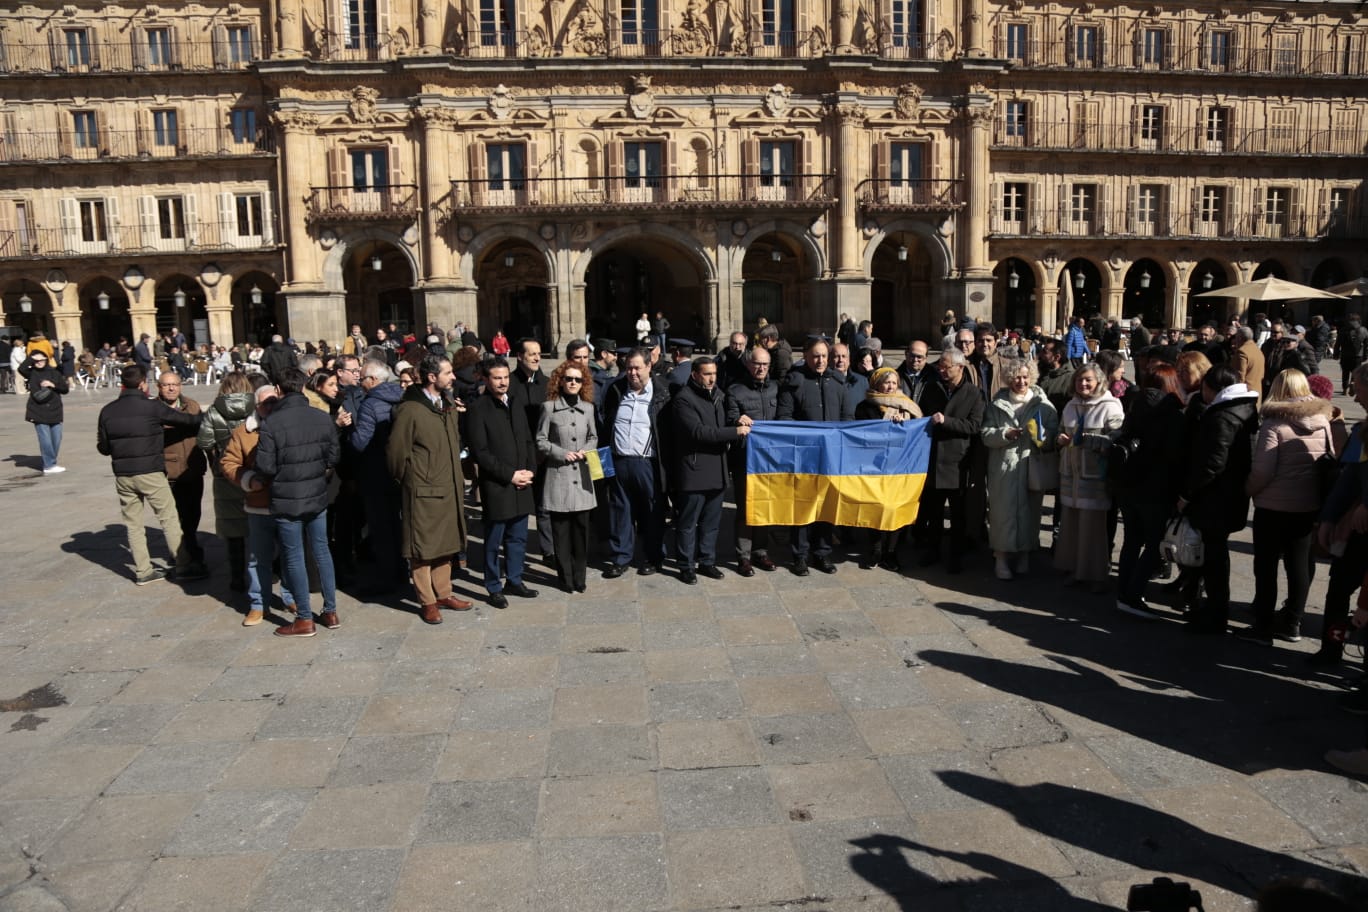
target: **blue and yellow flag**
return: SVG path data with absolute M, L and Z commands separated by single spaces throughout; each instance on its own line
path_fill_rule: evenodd
M 897 423 L 881 420 L 836 423 L 771 421 L 754 424 L 747 440 L 747 522 L 752 525 L 803 525 L 817 521 L 892 532 L 916 520 L 920 497 L 928 474 L 931 446 L 928 418 Z

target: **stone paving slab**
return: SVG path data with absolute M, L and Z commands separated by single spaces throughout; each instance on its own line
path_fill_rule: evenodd
M 230 595 L 207 496 L 201 534 L 215 575 L 203 583 L 133 587 L 108 464 L 89 447 L 106 391 L 69 394 L 63 476 L 38 475 L 20 397 L 0 397 L 0 444 L 8 447 L 0 483 L 8 515 L 44 518 L 0 540 L 7 567 L 0 619 L 0 909 L 85 910 L 566 910 L 644 912 L 1098 910 L 1123 907 L 1127 886 L 1162 874 L 1194 883 L 1209 910 L 1246 910 L 1259 885 L 1279 875 L 1368 884 L 1368 786 L 1325 767 L 1324 750 L 1361 742 L 1363 726 L 1333 708 L 1350 670 L 1308 677 L 1301 662 L 1314 647 L 1326 573 L 1317 573 L 1303 643 L 1262 650 L 1234 640 L 1193 642 L 1179 633 L 1176 613 L 1148 625 L 1117 614 L 1106 597 L 1063 589 L 1041 556 L 1027 578 L 1003 584 L 982 552 L 969 555 L 966 572 L 858 570 L 849 541 L 838 547 L 839 573 L 796 578 L 786 571 L 683 586 L 673 573 L 605 581 L 592 571 L 586 595 L 555 593 L 548 568 L 534 562 L 527 576 L 542 598 L 447 615 L 439 628 L 421 624 L 410 598 L 379 605 L 340 595 L 343 628 L 289 643 L 271 636 L 272 624 L 241 628 L 242 599 Z M 1248 531 L 1232 540 L 1237 625 L 1251 593 Z M 161 533 L 151 529 L 153 553 L 166 560 Z M 465 578 L 457 589 L 480 596 L 478 581 Z

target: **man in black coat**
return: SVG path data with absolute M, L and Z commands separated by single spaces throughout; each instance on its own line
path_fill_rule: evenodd
M 165 572 L 153 567 L 147 547 L 143 516 L 144 502 L 151 505 L 161 525 L 171 554 L 186 563 L 179 570 L 189 573 L 189 555 L 182 552 L 182 533 L 174 499 L 165 470 L 164 447 L 164 427 L 178 427 L 193 430 L 199 427 L 200 415 L 179 411 L 147 396 L 147 374 L 140 365 L 127 365 L 121 372 L 121 391 L 117 399 L 103 407 L 98 418 L 97 447 L 99 454 L 110 456 L 135 570 L 135 583 L 140 586 L 165 578 Z
M 143 333 L 132 351 L 135 364 L 144 369 L 144 377 L 152 373 L 152 353 L 149 334 Z
M 674 396 L 671 412 L 673 427 L 671 463 L 671 487 L 677 509 L 676 544 L 683 583 L 696 584 L 695 559 L 697 554 L 697 573 L 713 579 L 723 579 L 723 573 L 716 565 L 716 546 L 720 525 L 724 490 L 727 483 L 727 453 L 729 445 L 745 438 L 750 433 L 750 423 L 727 426 L 723 393 L 717 387 L 718 368 L 712 357 L 703 356 L 694 359 L 689 380 Z
M 611 445 L 615 474 L 610 480 L 610 546 L 613 564 L 602 573 L 607 580 L 624 575 L 635 557 L 637 533 L 643 538 L 644 558 L 638 575 L 650 575 L 662 569 L 664 561 L 664 487 L 660 417 L 670 399 L 664 379 L 651 376 L 649 351 L 638 348 L 623 359 L 623 375 L 609 387 L 604 403 L 603 433 L 599 438 Z
M 744 332 L 733 332 L 729 340 L 729 346 L 718 353 L 715 359 L 718 367 L 718 386 L 725 391 L 731 384 L 750 380 L 744 360 L 748 347 L 748 338 Z
M 542 351 L 540 342 L 531 338 L 522 338 L 515 345 L 516 366 L 510 372 L 508 394 L 514 409 L 525 414 L 534 442 L 542 405 L 546 400 L 548 377 L 541 369 Z M 543 497 L 545 470 L 538 468 L 532 489 L 537 519 L 538 544 L 545 560 L 552 561 L 554 546 L 551 534 L 550 515 L 543 507 Z
M 940 380 L 927 389 L 921 404 L 923 412 L 930 418 L 932 439 L 931 468 L 922 496 L 918 521 L 928 548 L 921 561 L 922 565 L 930 565 L 940 559 L 945 503 L 950 505 L 950 545 L 946 565 L 948 572 L 957 573 L 961 568 L 961 557 L 967 546 L 965 503 L 972 452 L 981 432 L 985 407 L 984 400 L 968 371 L 968 361 L 960 350 L 942 352 L 937 368 Z
M 830 344 L 820 337 L 809 341 L 804 351 L 804 363 L 790 371 L 780 387 L 777 409 L 777 419 L 783 421 L 817 421 L 828 422 L 853 420 L 854 412 L 843 379 L 830 369 Z M 793 558 L 792 571 L 796 576 L 808 575 L 809 549 L 814 559 L 813 566 L 825 573 L 835 573 L 836 569 L 830 558 L 833 541 L 833 530 L 830 523 L 816 521 L 808 526 L 794 527 L 792 544 Z
M 897 369 L 897 375 L 901 392 L 920 406 L 927 388 L 938 381 L 937 371 L 927 361 L 929 351 L 927 342 L 918 340 L 910 343 L 906 349 L 903 363 Z
M 1213 366 L 1225 363 L 1227 350 L 1217 338 L 1217 327 L 1215 323 L 1210 321 L 1197 329 L 1197 338 L 1183 347 L 1183 352 L 1194 351 L 1202 353 Z
M 312 554 L 317 568 L 324 608 L 318 620 L 330 630 L 340 626 L 336 602 L 336 576 L 328 540 L 327 519 L 329 477 L 341 458 L 340 447 L 335 424 L 329 413 L 313 408 L 303 393 L 308 377 L 297 367 L 283 367 L 276 384 L 282 396 L 260 428 L 255 470 L 270 486 L 270 509 L 283 555 L 283 577 L 296 600 L 297 620 L 276 630 L 275 635 L 285 637 L 310 637 L 316 634 L 311 608 L 305 548 Z
M 510 392 L 510 370 L 506 361 L 498 358 L 487 367 L 485 395 L 479 396 L 468 410 L 466 428 L 469 449 L 480 467 L 478 476 L 485 534 L 484 557 L 484 583 L 491 605 L 502 610 L 508 605 L 505 592 L 524 598 L 535 598 L 538 593 L 524 584 L 523 577 L 529 517 L 536 509 L 533 487 L 537 462 L 535 441 L 524 411 Z M 504 555 L 504 573 L 500 572 L 500 550 Z
M 757 421 L 773 420 L 777 417 L 778 387 L 768 377 L 772 357 L 767 349 L 757 347 L 745 353 L 742 360 L 747 372 L 747 381 L 734 383 L 728 388 L 725 403 L 727 425 L 751 427 Z M 746 488 L 746 441 L 744 437 L 729 448 L 729 457 L 736 509 L 734 524 L 739 574 L 744 577 L 752 577 L 756 566 L 770 573 L 777 568 L 768 555 L 770 532 L 768 526 L 750 526 L 746 520 L 747 507 Z
M 259 363 L 262 370 L 272 382 L 278 385 L 285 369 L 296 367 L 298 363 L 296 352 L 291 346 L 287 345 L 281 335 L 277 334 L 272 337 L 272 341 L 263 352 Z
M 1310 326 L 1305 333 L 1305 339 L 1314 351 L 1315 359 L 1318 368 L 1320 362 L 1327 358 L 1330 346 L 1331 336 L 1331 328 L 1322 315 L 1313 315 Z
M 1204 635 L 1225 634 L 1229 611 L 1229 536 L 1245 527 L 1250 500 L 1245 487 L 1251 469 L 1253 442 L 1258 429 L 1257 391 L 1248 390 L 1232 369 L 1221 366 L 1207 372 L 1200 389 L 1206 408 L 1199 420 L 1177 506 L 1203 538 L 1204 561 L 1201 571 L 1207 598 L 1193 612 L 1187 624 L 1189 632 Z

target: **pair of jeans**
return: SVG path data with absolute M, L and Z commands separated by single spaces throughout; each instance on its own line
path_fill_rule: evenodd
M 522 585 L 528 530 L 528 515 L 524 515 L 507 520 L 487 521 L 484 549 L 484 586 L 491 595 L 502 591 L 504 578 L 511 585 Z M 500 551 L 504 555 L 504 568 L 500 568 Z
M 283 567 L 284 585 L 295 598 L 298 619 L 312 620 L 309 585 L 305 554 L 306 545 L 317 566 L 324 613 L 336 611 L 336 586 L 334 566 L 327 534 L 327 508 L 316 513 L 297 517 L 274 516 L 276 533 L 283 551 Z
M 633 563 L 636 547 L 636 533 L 639 529 L 644 540 L 644 563 L 659 566 L 664 562 L 664 528 L 665 504 L 657 502 L 654 460 L 647 457 L 614 456 L 615 473 L 609 486 L 610 502 L 610 545 L 613 563 L 619 567 Z
M 1253 610 L 1256 628 L 1270 629 L 1274 622 L 1278 592 L 1278 563 L 1282 562 L 1288 577 L 1287 617 L 1291 620 L 1299 620 L 1304 610 L 1310 585 L 1311 543 L 1317 512 L 1284 512 L 1255 507 L 1253 533 L 1255 592 Z
M 247 589 L 250 609 L 260 611 L 269 606 L 272 589 L 273 569 L 276 547 L 276 527 L 274 518 L 268 514 L 247 513 L 248 531 Z M 282 575 L 281 595 L 285 606 L 296 604 L 296 600 Z
M 1124 528 L 1123 542 L 1118 559 L 1118 600 L 1131 604 L 1143 598 L 1147 585 L 1159 563 L 1160 548 L 1167 525 L 1170 508 L 1161 497 L 1127 494 L 1119 497 L 1119 506 Z
M 63 429 L 63 424 L 45 424 L 37 423 L 35 427 L 39 445 L 43 470 L 49 469 L 57 465 L 58 455 L 62 443 Z
M 676 534 L 676 547 L 681 569 L 694 570 L 696 556 L 698 566 L 711 567 L 717 564 L 717 546 L 723 502 L 723 490 L 700 492 L 687 492 L 677 495 L 678 512 Z

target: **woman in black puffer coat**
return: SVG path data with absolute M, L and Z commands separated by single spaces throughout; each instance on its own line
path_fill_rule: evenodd
M 19 373 L 27 382 L 29 393 L 25 416 L 27 421 L 34 424 L 38 439 L 42 461 L 42 470 L 45 475 L 58 474 L 66 470 L 56 463 L 62 440 L 64 413 L 61 397 L 69 392 L 69 384 L 62 372 L 45 352 L 36 349 L 20 366 Z

